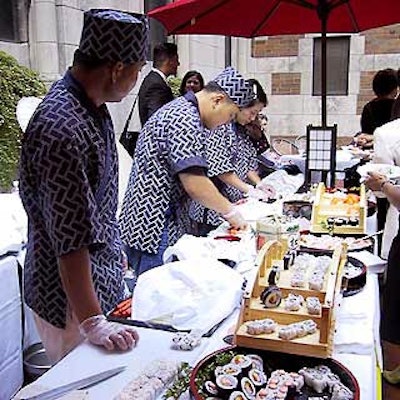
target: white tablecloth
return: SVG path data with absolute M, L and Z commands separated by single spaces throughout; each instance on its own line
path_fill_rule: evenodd
M 140 374 L 143 369 L 154 360 L 164 358 L 188 362 L 193 365 L 205 356 L 216 350 L 227 346 L 222 339 L 229 333 L 233 332 L 237 319 L 239 310 L 235 311 L 220 327 L 211 338 L 203 338 L 200 346 L 190 352 L 175 351 L 170 349 L 172 334 L 167 332 L 138 328 L 140 336 L 140 341 L 137 348 L 127 353 L 109 353 L 86 343 L 80 345 L 39 379 L 35 383 L 48 387 L 54 387 L 115 366 L 128 365 L 127 370 L 112 378 L 89 389 L 89 398 L 95 400 L 110 400 L 130 381 L 135 377 Z M 334 358 L 341 362 L 357 377 L 361 390 L 361 400 L 376 400 L 376 352 L 380 354 L 378 330 L 379 320 L 379 299 L 376 275 L 370 275 L 365 289 L 357 295 L 343 299 L 338 324 L 341 339 L 335 349 Z M 249 260 L 244 260 L 242 264 L 238 265 L 238 270 L 246 275 L 250 281 L 256 270 L 254 263 Z M 352 346 L 358 341 L 361 345 L 359 350 Z M 353 314 L 359 314 L 359 318 L 350 319 Z M 347 330 L 351 328 L 352 335 L 347 335 Z M 363 334 L 367 330 L 368 335 Z
M 171 333 L 142 328 L 138 328 L 140 335 L 140 341 L 137 348 L 130 352 L 118 354 L 111 354 L 84 343 L 77 348 L 38 380 L 37 383 L 50 388 L 102 370 L 122 365 L 128 365 L 127 370 L 117 376 L 95 386 L 89 390 L 89 398 L 95 400 L 110 400 L 133 378 L 141 373 L 144 367 L 154 360 L 164 358 L 195 363 L 206 355 L 216 350 L 228 346 L 222 341 L 223 337 L 230 333 L 235 325 L 238 314 L 237 312 L 226 320 L 215 334 L 210 338 L 203 338 L 200 347 L 190 352 L 178 352 L 170 349 Z M 367 344 L 369 354 L 354 354 L 350 347 L 348 353 L 343 353 L 341 349 L 336 350 L 333 357 L 344 364 L 355 376 L 361 388 L 361 400 L 376 400 L 376 363 L 374 339 L 372 334 L 372 342 Z M 342 310 L 352 309 L 353 305 L 360 307 L 359 312 L 364 313 L 363 301 L 367 299 L 367 304 L 373 304 L 378 301 L 375 283 L 377 278 L 370 275 L 365 291 L 352 297 L 343 299 Z M 356 318 L 351 326 L 353 343 L 365 327 L 365 320 Z M 372 307 L 368 321 L 373 325 L 373 319 L 377 323 L 376 307 Z
M 359 158 L 353 156 L 350 152 L 343 150 L 337 150 L 336 155 L 336 171 L 343 172 L 346 168 L 350 168 L 360 162 Z M 305 155 L 296 154 L 292 155 L 283 155 L 280 160 L 281 164 L 294 164 L 298 166 L 302 173 L 305 173 L 306 158 Z
M 19 390 L 23 382 L 22 345 L 21 303 L 17 261 L 15 257 L 11 256 L 0 259 L 0 320 L 1 324 L 0 345 L 0 399 L 4 400 L 8 399 Z

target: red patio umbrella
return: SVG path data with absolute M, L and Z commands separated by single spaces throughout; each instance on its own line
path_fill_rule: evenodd
M 166 28 L 169 34 L 216 34 L 252 38 L 251 37 L 290 34 L 321 33 L 321 89 L 322 111 L 322 127 L 326 126 L 326 33 L 354 33 L 381 26 L 394 24 L 400 22 L 400 0 L 178 0 L 170 4 L 150 11 L 148 15 L 160 21 Z

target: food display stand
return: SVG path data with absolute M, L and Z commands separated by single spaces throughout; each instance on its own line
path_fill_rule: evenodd
M 320 182 L 317 189 L 312 211 L 311 222 L 311 232 L 321 234 L 330 233 L 336 235 L 362 235 L 366 233 L 367 213 L 367 203 L 365 186 L 361 185 L 358 194 L 352 193 L 346 194 L 342 192 L 329 192 L 323 183 Z
M 335 311 L 338 306 L 342 281 L 343 269 L 347 258 L 345 244 L 337 248 L 333 255 L 322 289 L 318 291 L 307 288 L 291 287 L 291 270 L 281 269 L 278 285 L 280 291 L 285 298 L 290 294 L 300 295 L 304 298 L 314 296 L 318 298 L 321 304 L 321 313 L 310 315 L 303 304 L 298 311 L 290 311 L 284 308 L 282 301 L 277 307 L 266 308 L 260 300 L 260 294 L 269 287 L 272 270 L 277 263 L 283 264 L 283 258 L 285 254 L 285 247 L 281 242 L 273 241 L 266 243 L 262 249 L 258 271 L 252 291 L 244 296 L 235 336 L 235 343 L 244 347 L 280 351 L 283 347 L 286 353 L 327 358 L 332 354 L 335 325 Z M 313 320 L 317 326 L 316 331 L 312 334 L 290 340 L 285 340 L 279 337 L 278 333 L 279 327 L 309 319 Z M 247 332 L 246 325 L 248 321 L 260 320 L 268 318 L 278 323 L 276 330 L 270 334 L 253 335 Z

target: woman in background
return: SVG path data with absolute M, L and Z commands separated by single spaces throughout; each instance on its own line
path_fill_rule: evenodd
M 256 149 L 250 139 L 247 129 L 247 125 L 254 121 L 267 104 L 267 97 L 259 82 L 253 79 L 248 80 L 257 96 L 247 106 L 240 108 L 233 123 L 221 126 L 208 134 L 205 145 L 208 168 L 208 175 L 222 194 L 234 203 L 246 196 L 266 200 L 270 197 L 271 193 L 266 193 L 267 188 L 257 187 L 261 180 L 257 172 L 258 161 Z M 223 220 L 215 211 L 206 208 L 196 201 L 191 201 L 189 215 L 195 226 L 194 231 L 198 236 L 204 236 L 220 225 Z
M 377 72 L 373 78 L 372 87 L 376 97 L 365 105 L 362 112 L 361 121 L 361 134 L 354 138 L 356 144 L 363 148 L 371 148 L 374 144 L 374 133 L 375 129 L 391 121 L 392 110 L 398 90 L 398 86 L 397 71 L 391 68 L 387 68 Z M 387 211 L 389 207 L 389 203 L 386 198 L 377 197 L 377 230 L 383 230 L 385 226 Z M 378 237 L 378 254 L 381 254 L 382 238 Z
M 200 72 L 199 72 L 195 70 L 189 70 L 184 76 L 181 83 L 179 91 L 181 95 L 182 95 L 186 94 L 189 90 L 195 93 L 203 89 L 204 85 L 204 80 Z
M 361 133 L 354 138 L 354 140 L 359 147 L 368 148 L 373 147 L 373 134 L 375 129 L 390 121 L 392 118 L 392 110 L 398 90 L 398 84 L 397 73 L 394 69 L 388 68 L 383 70 L 378 71 L 373 78 L 372 87 L 376 97 L 370 101 L 364 106 L 361 117 Z

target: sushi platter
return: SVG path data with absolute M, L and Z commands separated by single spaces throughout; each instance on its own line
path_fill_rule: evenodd
M 197 400 L 214 399 L 245 400 L 249 399 L 262 400 L 290 399 L 299 400 L 323 399 L 328 400 L 360 400 L 360 390 L 356 378 L 341 363 L 329 358 L 324 360 L 308 356 L 299 356 L 265 350 L 259 350 L 255 351 L 247 348 L 234 346 L 217 351 L 207 356 L 196 365 L 190 376 L 190 392 L 193 399 Z
M 365 185 L 361 185 L 357 193 L 351 193 L 341 190 L 328 190 L 321 181 L 318 186 L 312 211 L 311 222 L 311 232 L 321 234 L 326 233 L 340 235 L 360 235 L 366 233 L 367 202 L 366 195 Z
M 308 254 L 297 255 L 292 261 L 287 261 L 288 247 L 281 241 L 269 241 L 264 245 L 259 254 L 257 260 L 259 266 L 252 290 L 244 295 L 242 306 L 235 333 L 235 343 L 244 347 L 277 351 L 283 351 L 287 353 L 325 358 L 330 356 L 332 352 L 335 323 L 335 311 L 341 297 L 343 272 L 347 259 L 347 247 L 345 243 L 338 246 L 331 256 L 316 256 Z

